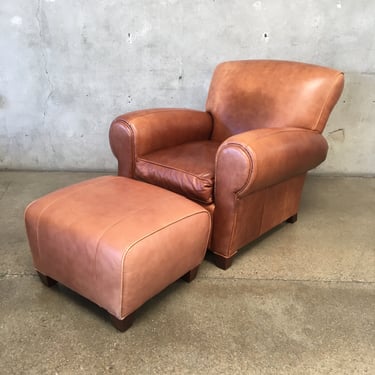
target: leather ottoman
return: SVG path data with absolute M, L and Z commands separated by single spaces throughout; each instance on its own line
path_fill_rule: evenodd
M 112 322 L 119 330 L 124 331 L 132 325 L 135 310 L 152 297 L 181 277 L 188 281 L 193 280 L 204 257 L 208 242 L 211 222 L 209 213 L 200 206 L 181 196 L 158 187 L 124 177 L 104 176 L 73 185 L 53 192 L 31 203 L 25 211 L 26 228 L 34 265 L 43 283 L 49 286 L 59 282 L 102 307 L 109 312 Z

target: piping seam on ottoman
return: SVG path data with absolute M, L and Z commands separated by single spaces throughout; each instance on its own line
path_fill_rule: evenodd
M 43 210 L 39 213 L 36 226 L 37 250 L 38 250 L 38 256 L 40 256 L 40 252 L 39 231 L 39 224 L 42 216 L 45 212 L 48 209 L 57 202 L 70 196 L 77 192 L 82 190 L 88 186 L 89 185 L 97 185 L 105 181 L 99 180 L 101 181 L 97 181 L 87 180 L 88 183 L 83 186 L 81 186 L 73 191 L 69 191 L 69 192 L 58 197 L 57 197 L 45 207 L 44 206 Z M 37 200 L 35 200 L 28 205 L 25 211 L 26 212 L 28 208 L 34 204 Z M 49 194 L 53 194 L 56 192 L 52 192 Z M 64 188 L 60 189 L 63 190 Z
M 121 298 L 121 316 L 123 315 L 122 312 L 122 305 L 123 293 L 125 289 L 126 291 L 126 285 L 124 285 L 124 264 L 127 256 L 136 245 L 145 239 L 163 230 L 174 225 L 175 224 L 184 220 L 191 217 L 202 214 L 202 213 L 207 215 L 208 216 L 209 226 L 211 226 L 211 222 L 210 215 L 207 210 L 203 210 L 189 215 L 185 215 L 185 216 L 166 225 L 165 226 L 145 235 L 128 246 L 126 250 L 123 250 L 121 268 L 121 294 L 120 292 Z M 207 248 L 209 237 L 208 235 L 205 247 Z

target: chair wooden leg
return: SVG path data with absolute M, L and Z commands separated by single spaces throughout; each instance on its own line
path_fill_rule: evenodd
M 37 272 L 37 273 L 41 281 L 44 285 L 48 287 L 52 287 L 53 285 L 57 284 L 57 281 L 43 274 L 38 271 Z
M 230 257 L 231 258 L 226 258 L 220 255 L 216 254 L 214 254 L 214 261 L 216 266 L 224 270 L 226 270 L 232 266 L 234 256 Z
M 200 266 L 198 266 L 194 268 L 181 277 L 184 281 L 189 283 L 195 279 L 197 275 L 199 267 Z
M 134 312 L 123 319 L 122 320 L 117 318 L 111 314 L 109 314 L 112 325 L 118 330 L 122 332 L 124 332 L 131 327 L 134 321 L 135 317 L 135 312 Z
M 290 217 L 286 220 L 286 222 L 291 223 L 292 223 L 292 224 L 296 222 L 298 217 L 298 216 L 297 212 L 296 214 Z

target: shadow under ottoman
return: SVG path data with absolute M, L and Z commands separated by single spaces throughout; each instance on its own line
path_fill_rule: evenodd
M 25 211 L 26 228 L 35 268 L 38 272 L 42 281 L 48 286 L 59 282 L 102 307 L 110 313 L 113 323 L 119 330 L 124 331 L 132 325 L 135 310 L 152 297 L 182 276 L 187 282 L 193 280 L 205 254 L 209 237 L 211 219 L 209 213 L 199 205 L 179 195 L 149 184 L 123 177 L 104 176 L 73 185 L 53 192 L 31 203 Z

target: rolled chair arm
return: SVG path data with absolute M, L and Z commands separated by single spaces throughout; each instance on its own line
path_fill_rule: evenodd
M 131 177 L 134 175 L 135 161 L 137 156 L 141 156 L 160 149 L 175 146 L 183 143 L 209 139 L 212 132 L 212 117 L 206 112 L 188 109 L 172 109 L 150 109 L 132 112 L 119 116 L 111 123 L 109 136 L 111 148 L 113 153 L 118 160 L 118 174 Z
M 254 130 L 239 134 L 228 138 L 219 148 L 216 160 L 216 198 L 220 200 L 221 194 L 223 199 L 230 192 L 240 198 L 245 196 L 252 192 L 278 183 L 294 176 L 304 173 L 318 165 L 325 160 L 328 148 L 327 142 L 322 135 L 316 132 L 300 128 L 268 128 Z

